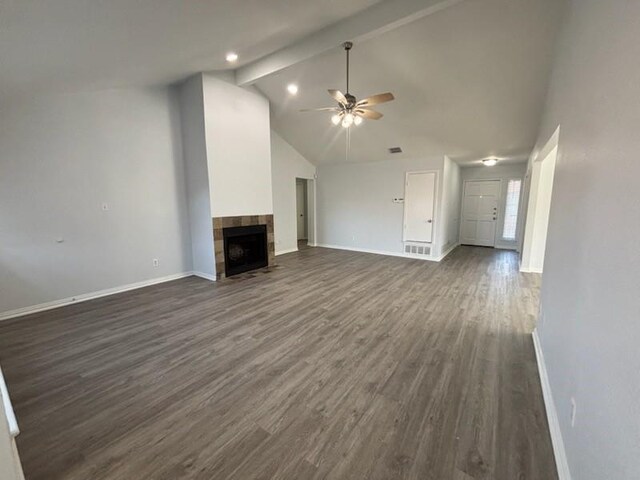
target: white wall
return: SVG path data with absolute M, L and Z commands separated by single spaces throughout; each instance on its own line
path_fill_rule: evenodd
M 530 173 L 529 198 L 527 208 L 527 216 L 521 262 L 521 271 L 542 273 L 544 262 L 553 185 L 557 153 L 557 145 L 541 159 L 536 159 L 531 166 Z
M 321 165 L 317 168 L 317 230 L 318 244 L 375 251 L 400 255 L 403 251 L 402 235 L 404 204 L 393 203 L 392 198 L 404 198 L 405 173 L 411 171 L 438 170 L 438 198 L 442 189 L 443 157 L 434 157 L 421 160 L 396 159 L 382 162 L 360 163 L 348 163 Z M 440 199 L 437 198 L 434 214 L 435 233 L 433 238 L 438 239 L 440 224 Z M 437 252 L 438 245 L 434 245 Z
M 214 217 L 268 214 L 273 214 L 271 178 L 271 160 L 269 104 L 267 99 L 256 91 L 242 88 L 210 74 L 203 74 L 204 105 L 207 155 L 211 198 L 211 212 Z
M 297 250 L 296 188 L 296 178 L 313 179 L 316 172 L 316 167 L 308 161 L 274 131 L 271 131 L 271 150 L 273 197 L 274 229 L 276 254 Z M 309 226 L 309 235 L 313 237 L 313 205 L 308 201 L 309 212 L 308 218 Z M 309 200 L 313 200 L 313 191 L 307 193 Z
M 211 201 L 207 160 L 202 75 L 197 75 L 192 77 L 180 86 L 180 98 L 182 125 L 182 139 L 184 155 L 188 202 L 193 271 L 202 276 L 214 279 L 215 275 L 214 242 L 212 224 Z
M 445 156 L 444 161 L 443 168 L 441 216 L 441 227 L 439 230 L 440 241 L 439 239 L 440 250 L 439 254 L 443 254 L 451 247 L 457 245 L 459 238 L 460 212 L 461 210 L 461 170 L 458 164 Z
M 572 0 L 570 6 L 553 71 L 548 100 L 536 150 L 540 149 L 560 124 L 560 138 L 547 240 L 545 268 L 542 278 L 539 335 L 572 475 L 575 480 L 636 480 L 640 471 L 640 352 L 639 346 L 640 332 L 640 190 L 637 185 L 640 174 L 640 62 L 640 2 L 620 0 Z M 577 402 L 575 426 L 570 426 L 571 397 Z
M 87 293 L 191 270 L 191 255 L 182 150 L 179 107 L 176 94 L 168 88 L 149 88 L 55 96 L 1 109 L 0 114 L 0 273 L 0 313 Z M 152 258 L 159 258 L 159 267 L 153 267 Z M 102 211 L 103 201 L 109 204 L 109 211 Z
M 466 167 L 461 169 L 461 174 L 463 183 L 469 180 L 501 180 L 501 197 L 499 203 L 496 236 L 496 248 L 513 249 L 517 249 L 519 244 L 518 240 L 514 241 L 510 241 L 502 239 L 502 234 L 504 226 L 504 222 L 506 201 L 506 190 L 508 180 L 518 178 L 522 180 L 521 189 L 521 203 L 523 200 L 522 189 L 524 189 L 527 163 L 518 163 L 520 164 L 502 165 L 497 165 L 493 167 L 480 166 L 474 167 Z M 521 212 L 518 217 L 517 234 L 517 238 L 520 238 L 524 229 L 524 220 Z

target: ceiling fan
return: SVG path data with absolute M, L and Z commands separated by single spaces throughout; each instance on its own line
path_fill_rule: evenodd
M 338 102 L 338 106 L 313 109 L 300 110 L 304 112 L 311 111 L 326 111 L 337 112 L 332 116 L 331 120 L 334 125 L 341 124 L 343 128 L 348 128 L 354 125 L 360 125 L 364 119 L 375 120 L 379 119 L 384 115 L 368 107 L 395 100 L 393 94 L 389 92 L 375 95 L 369 97 L 358 101 L 355 96 L 349 92 L 349 55 L 350 51 L 353 46 L 353 42 L 344 42 L 343 47 L 346 52 L 346 94 L 334 89 L 328 90 L 330 96 Z

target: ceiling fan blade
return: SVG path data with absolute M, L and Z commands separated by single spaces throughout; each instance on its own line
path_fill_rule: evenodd
M 356 103 L 356 107 L 366 107 L 383 103 L 391 101 L 395 98 L 393 94 L 389 92 L 386 93 L 378 94 L 361 100 Z
M 301 109 L 300 112 L 304 112 L 323 111 L 340 111 L 342 110 L 338 107 L 322 107 L 324 108 L 306 109 Z
M 384 115 L 374 110 L 361 108 L 359 108 L 354 111 L 355 114 L 364 118 L 372 120 L 376 120 L 382 118 L 383 116 Z
M 343 105 L 347 105 L 349 103 L 347 99 L 343 93 L 338 90 L 330 89 L 328 91 L 331 97 L 335 99 L 338 102 Z

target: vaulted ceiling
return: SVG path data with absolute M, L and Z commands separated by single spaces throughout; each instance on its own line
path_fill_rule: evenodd
M 0 103 L 46 93 L 171 84 L 199 71 L 229 70 L 224 57 L 229 50 L 239 53 L 238 78 L 271 53 L 277 56 L 266 71 L 256 77 L 255 85 L 272 103 L 272 127 L 315 164 L 349 161 L 375 161 L 389 158 L 388 147 L 401 146 L 407 158 L 446 154 L 463 165 L 491 155 L 522 162 L 533 147 L 542 110 L 563 0 L 181 0 L 112 0 L 107 2 L 7 0 L 0 2 Z M 422 6 L 439 2 L 447 7 L 398 22 L 357 37 L 352 54 L 351 92 L 361 98 L 377 92 L 393 91 L 396 101 L 378 107 L 385 117 L 353 127 L 347 159 L 345 130 L 330 123 L 328 113 L 300 113 L 299 109 L 332 105 L 327 88 L 345 89 L 344 53 L 340 47 L 350 32 L 330 37 L 331 48 L 324 48 L 305 56 L 279 50 L 313 43 L 308 40 L 333 31 L 331 27 L 362 18 L 377 18 L 400 5 Z M 290 82 L 299 85 L 298 96 L 290 96 L 285 88 Z M 366 22 L 360 22 L 360 30 L 366 30 Z
M 170 83 L 197 72 L 231 68 L 224 59 L 228 50 L 239 53 L 238 66 L 248 63 L 313 32 L 374 4 L 380 0 L 69 0 L 1 0 L 0 5 L 0 101 L 20 95 L 29 96 L 45 92 L 65 92 L 116 87 L 158 85 Z
M 475 163 L 486 156 L 497 156 L 511 162 L 525 161 L 534 144 L 544 102 L 562 2 L 557 0 L 466 0 L 406 25 L 355 44 L 351 54 L 351 90 L 359 99 L 375 93 L 390 91 L 396 95 L 396 101 L 376 107 L 385 116 L 377 121 L 365 121 L 361 126 L 352 127 L 348 161 L 376 161 L 391 158 L 387 148 L 399 146 L 405 151 L 401 156 L 412 158 L 445 154 L 462 164 Z M 271 99 L 273 126 L 280 134 L 306 157 L 316 164 L 344 161 L 346 157 L 346 132 L 330 123 L 330 113 L 300 113 L 298 109 L 334 105 L 326 90 L 330 88 L 345 89 L 345 58 L 336 38 L 336 49 L 292 66 L 259 80 L 256 85 Z M 299 84 L 299 93 L 295 97 L 288 95 L 285 86 L 291 82 Z

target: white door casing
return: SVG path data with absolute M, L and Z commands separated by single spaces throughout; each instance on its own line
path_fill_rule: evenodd
M 463 196 L 462 217 L 460 235 L 461 244 L 495 247 L 496 231 L 501 185 L 501 180 L 479 180 L 465 182 Z
M 408 172 L 406 176 L 405 188 L 404 211 L 404 224 L 403 241 L 409 241 L 431 243 L 433 236 L 433 227 L 435 199 L 436 177 L 436 173 L 432 172 Z

